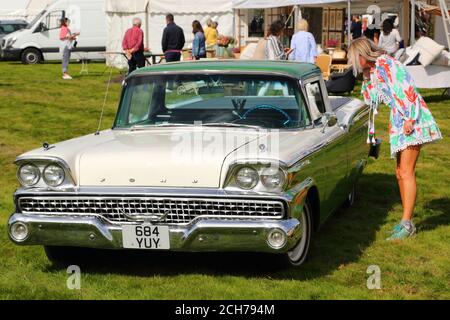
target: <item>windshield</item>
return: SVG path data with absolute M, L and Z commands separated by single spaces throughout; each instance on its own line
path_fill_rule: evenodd
M 246 127 L 250 126 L 271 129 L 298 128 L 310 125 L 310 118 L 297 81 L 287 77 L 268 75 L 222 75 L 174 75 L 140 76 L 132 78 L 127 83 L 115 123 L 115 128 L 130 128 L 152 126 L 161 126 L 194 125 Z
M 26 29 L 31 29 L 41 18 L 46 12 L 44 9 L 43 11 L 42 11 L 27 25 Z

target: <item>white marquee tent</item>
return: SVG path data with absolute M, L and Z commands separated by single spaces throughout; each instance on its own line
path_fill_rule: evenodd
M 163 30 L 165 26 L 165 18 L 166 14 L 171 13 L 175 16 L 175 22 L 184 29 L 187 44 L 192 41 L 191 26 L 193 20 L 198 20 L 205 24 L 208 19 L 211 18 L 219 23 L 219 33 L 227 35 L 233 35 L 233 11 L 231 1 L 217 0 L 196 0 L 194 5 L 190 2 L 175 0 L 106 0 L 105 10 L 107 17 L 107 51 L 112 52 L 120 52 L 122 39 L 126 30 L 131 27 L 133 17 L 140 17 L 143 22 L 143 27 L 145 34 L 145 46 L 151 49 L 152 52 L 161 53 L 161 39 Z M 120 55 L 110 55 L 108 59 L 108 65 L 119 67 L 125 66 L 126 62 Z
M 1 0 L 0 2 L 4 1 L 8 1 L 8 6 L 1 4 L 0 15 L 0 19 L 5 19 L 9 20 L 16 19 L 21 19 L 25 20 L 30 21 L 49 4 L 55 0 L 28 0 L 16 1 L 15 3 L 5 0 Z

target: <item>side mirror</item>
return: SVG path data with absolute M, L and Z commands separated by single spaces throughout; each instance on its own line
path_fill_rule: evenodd
M 335 113 L 331 112 L 326 112 L 323 116 L 324 121 L 323 119 L 322 123 L 324 124 L 322 131 L 322 133 L 325 133 L 326 128 L 335 126 L 338 122 L 338 119 Z

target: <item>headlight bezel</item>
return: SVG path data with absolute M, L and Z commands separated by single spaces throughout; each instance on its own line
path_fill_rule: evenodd
M 274 194 L 279 194 L 286 190 L 288 183 L 288 173 L 284 164 L 280 162 L 275 161 L 259 162 L 249 162 L 241 161 L 233 163 L 229 166 L 229 169 L 223 185 L 224 190 L 234 192 L 250 192 Z M 237 183 L 236 178 L 238 173 L 245 168 L 250 168 L 254 170 L 258 173 L 258 181 L 254 187 L 250 188 L 243 188 Z M 270 169 L 271 170 L 276 170 L 282 177 L 282 183 L 278 186 L 274 188 L 270 188 L 263 183 L 263 173 Z
M 34 189 L 51 190 L 74 190 L 76 187 L 75 179 L 74 179 L 69 166 L 65 161 L 59 158 L 53 157 L 32 158 L 30 157 L 20 157 L 14 162 L 18 166 L 16 175 L 20 184 L 23 189 Z M 29 164 L 33 165 L 39 169 L 40 177 L 39 181 L 33 185 L 28 185 L 24 184 L 19 175 L 20 171 L 23 166 Z M 53 186 L 48 184 L 44 179 L 44 170 L 52 165 L 56 165 L 62 169 L 64 173 L 64 178 L 62 182 L 58 185 Z

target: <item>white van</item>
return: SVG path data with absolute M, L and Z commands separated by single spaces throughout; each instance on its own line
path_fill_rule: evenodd
M 77 46 L 72 51 L 76 53 L 71 57 L 74 58 L 94 60 L 106 58 L 101 53 L 106 51 L 106 15 L 104 9 L 104 0 L 57 0 L 49 5 L 32 20 L 25 29 L 10 34 L 2 39 L 1 46 L 1 58 L 7 60 L 21 60 L 26 64 L 35 64 L 43 61 L 56 60 L 61 60 L 62 56 L 59 50 L 61 43 L 59 38 L 60 28 L 60 20 L 65 17 L 71 19 L 70 28 L 72 32 L 81 32 L 77 40 Z

